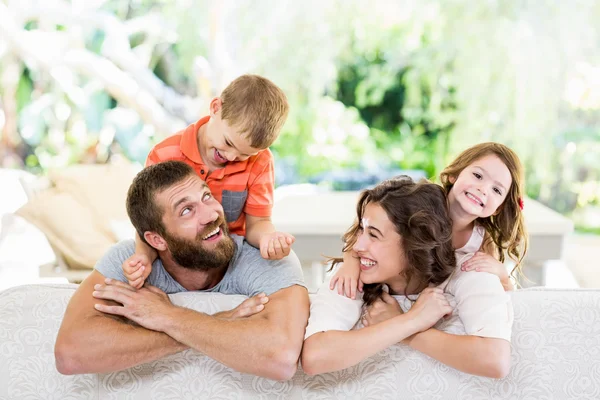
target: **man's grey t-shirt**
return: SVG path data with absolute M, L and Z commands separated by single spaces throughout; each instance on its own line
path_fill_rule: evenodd
M 245 295 L 250 297 L 263 292 L 270 295 L 282 289 L 295 285 L 299 285 L 305 287 L 301 265 L 297 257 L 293 251 L 286 257 L 280 260 L 266 260 L 261 257 L 259 250 L 247 243 L 242 236 L 231 235 L 235 245 L 234 255 L 222 280 L 214 287 L 202 292 L 216 292 L 226 294 L 236 294 Z M 104 256 L 97 262 L 95 269 L 107 278 L 116 279 L 123 282 L 127 282 L 122 269 L 123 262 L 135 253 L 135 242 L 131 240 L 124 240 L 112 246 Z M 160 259 L 156 259 L 153 264 L 151 273 L 146 282 L 161 289 L 168 294 L 187 291 L 165 269 Z

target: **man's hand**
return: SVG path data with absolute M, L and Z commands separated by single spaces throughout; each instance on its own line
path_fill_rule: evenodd
M 142 287 L 145 281 L 151 272 L 152 266 L 152 262 L 146 254 L 142 253 L 136 253 L 123 262 L 122 267 L 125 277 L 131 287 L 138 289 Z
M 245 300 L 235 308 L 231 310 L 220 312 L 212 316 L 226 319 L 231 319 L 246 318 L 258 313 L 264 309 L 265 305 L 269 300 L 265 293 L 261 293 Z
M 382 292 L 382 297 L 376 300 L 376 301 L 366 308 L 362 318 L 363 325 L 366 326 L 374 325 L 399 315 L 404 314 L 398 303 L 393 297 L 386 292 Z
M 136 323 L 145 328 L 156 331 L 162 332 L 167 321 L 170 311 L 176 308 L 165 293 L 159 289 L 151 285 L 147 285 L 138 290 L 127 284 L 116 280 L 107 278 L 104 285 L 98 284 L 94 286 L 93 297 L 98 299 L 111 300 L 121 304 L 121 306 L 116 306 L 101 304 L 95 304 L 95 309 L 102 312 L 109 314 L 122 316 Z
M 290 234 L 282 232 L 273 232 L 271 233 L 266 233 L 261 235 L 259 243 L 259 247 L 261 255 L 264 259 L 275 260 L 281 259 L 290 254 L 291 246 L 295 240 L 294 236 Z

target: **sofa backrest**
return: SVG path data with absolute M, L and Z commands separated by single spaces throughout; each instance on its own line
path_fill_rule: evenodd
M 512 368 L 508 377 L 501 380 L 477 377 L 461 373 L 403 345 L 393 346 L 351 368 L 342 371 L 310 377 L 299 371 L 291 381 L 279 382 L 239 373 L 195 351 L 190 350 L 153 362 L 115 373 L 64 376 L 56 372 L 53 345 L 66 306 L 77 285 L 27 285 L 0 292 L 0 399 L 107 399 L 114 398 L 143 399 L 335 399 L 367 398 L 480 399 L 530 398 L 535 399 L 600 398 L 600 290 L 575 290 L 527 289 L 512 293 L 515 312 L 513 333 Z M 236 307 L 245 297 L 215 294 L 181 293 L 170 296 L 174 303 L 208 313 Z

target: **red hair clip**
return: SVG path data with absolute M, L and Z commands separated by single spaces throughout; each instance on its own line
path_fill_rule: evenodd
M 519 197 L 518 199 L 518 203 L 520 210 L 523 210 L 524 208 L 524 204 L 523 199 Z

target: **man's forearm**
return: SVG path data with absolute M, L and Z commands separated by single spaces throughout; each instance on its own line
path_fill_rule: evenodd
M 482 376 L 500 378 L 506 376 L 510 367 L 510 343 L 505 340 L 466 335 L 453 335 L 433 328 L 415 335 L 406 342 L 413 348 L 449 366 L 466 373 Z
M 164 333 L 152 331 L 139 326 L 135 326 L 104 315 L 98 314 L 77 322 L 79 326 L 76 330 L 72 330 L 73 334 L 58 334 L 55 350 L 57 369 L 64 374 L 104 373 L 122 370 L 141 364 L 153 361 L 184 350 L 188 347 L 178 342 Z
M 283 327 L 288 324 L 284 321 L 271 321 L 267 318 L 260 317 L 260 313 L 253 317 L 242 319 L 229 319 L 217 318 L 188 309 L 178 307 L 169 317 L 164 332 L 178 341 L 205 354 L 210 357 L 238 371 L 275 379 L 286 379 L 293 375 L 302 343 L 303 330 L 290 331 Z

